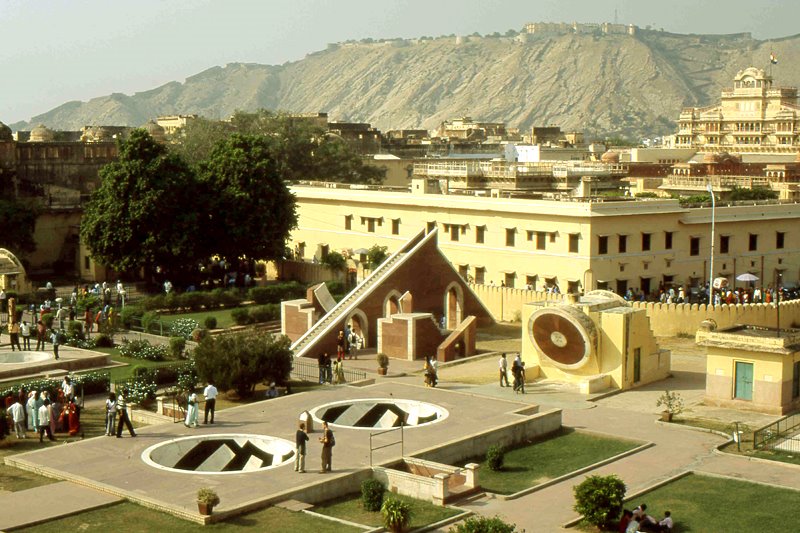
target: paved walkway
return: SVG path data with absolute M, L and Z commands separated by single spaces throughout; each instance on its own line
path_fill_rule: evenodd
M 122 500 L 118 497 L 65 481 L 41 486 L 23 491 L 0 494 L 0 530 L 4 531 L 31 525 L 110 505 Z

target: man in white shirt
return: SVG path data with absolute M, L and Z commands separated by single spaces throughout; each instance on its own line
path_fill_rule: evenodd
M 665 518 L 658 523 L 661 532 L 672 532 L 674 524 L 671 515 L 671 511 L 664 511 Z
M 500 386 L 505 387 L 509 386 L 507 374 L 507 362 L 506 353 L 502 353 L 502 354 L 498 362 L 500 375 Z
M 25 408 L 18 399 L 15 403 L 10 406 L 8 410 L 13 420 L 15 430 L 17 439 L 23 439 L 27 438 L 26 432 L 25 413 Z
M 203 393 L 205 399 L 204 424 L 209 424 L 209 412 L 210 414 L 210 423 L 213 424 L 214 422 L 215 404 L 215 400 L 218 394 L 217 388 L 209 381 Z

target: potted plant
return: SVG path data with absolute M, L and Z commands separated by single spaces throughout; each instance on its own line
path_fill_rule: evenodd
M 381 352 L 377 354 L 378 374 L 383 376 L 387 375 L 389 363 L 389 358 L 386 354 Z
M 210 488 L 205 487 L 198 490 L 197 496 L 198 510 L 201 515 L 211 515 L 214 506 L 218 505 L 220 502 L 220 498 L 214 490 Z
M 382 503 L 381 512 L 383 518 L 384 526 L 390 531 L 399 533 L 405 530 L 409 523 L 411 518 L 411 509 L 409 505 L 394 498 L 388 498 Z
M 656 403 L 657 407 L 664 407 L 661 417 L 662 421 L 671 422 L 674 415 L 680 414 L 684 408 L 683 400 L 679 393 L 673 392 L 666 390 L 658 399 Z

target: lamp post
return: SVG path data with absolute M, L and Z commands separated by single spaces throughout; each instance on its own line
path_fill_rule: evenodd
M 713 285 L 714 277 L 714 256 L 715 234 L 715 199 L 712 184 L 708 182 L 707 186 L 707 190 L 710 194 L 712 205 L 711 232 L 710 260 L 709 275 L 709 303 L 714 307 L 714 289 Z

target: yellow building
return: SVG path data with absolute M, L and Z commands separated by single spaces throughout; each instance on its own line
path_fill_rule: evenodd
M 522 358 L 526 365 L 526 379 L 539 377 L 578 385 L 582 393 L 593 393 L 609 389 L 628 389 L 666 378 L 670 370 L 670 353 L 660 349 L 651 330 L 649 319 L 643 309 L 635 309 L 619 296 L 608 291 L 591 291 L 580 297 L 571 294 L 567 305 L 556 302 L 537 302 L 524 305 L 522 315 Z
M 774 87 L 772 77 L 760 69 L 750 67 L 735 74 L 733 87 L 722 91 L 720 104 L 711 106 L 686 108 L 681 113 L 679 119 L 679 130 L 675 138 L 675 148 L 696 148 L 707 151 L 758 152 L 794 152 L 798 150 L 800 129 L 800 108 L 797 104 L 797 87 Z
M 712 324 L 696 332 L 696 343 L 707 348 L 706 404 L 752 410 L 780 415 L 796 410 L 800 405 L 800 330 L 781 330 L 779 337 L 776 329 L 739 325 L 715 331 Z
M 411 192 L 395 192 L 375 187 L 336 184 L 291 187 L 297 199 L 298 228 L 292 232 L 290 247 L 306 260 L 321 259 L 330 251 L 355 250 L 381 244 L 393 252 L 422 228 L 438 228 L 440 249 L 464 277 L 477 283 L 541 290 L 557 286 L 562 293 L 607 289 L 623 294 L 628 288 L 639 288 L 645 293 L 657 290 L 660 284 L 697 286 L 709 277 L 711 208 L 681 208 L 677 200 L 640 200 L 602 201 L 586 199 L 567 201 L 535 200 L 456 194 L 433 194 L 438 189 L 423 179 L 414 179 Z M 715 276 L 727 277 L 733 285 L 736 275 L 751 271 L 768 286 L 780 272 L 784 285 L 796 285 L 800 268 L 800 210 L 793 204 L 716 206 Z

